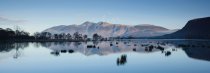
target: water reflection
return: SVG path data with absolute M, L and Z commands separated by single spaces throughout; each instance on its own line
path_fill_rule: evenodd
M 14 59 L 16 59 L 21 56 L 21 51 L 20 50 L 25 48 L 29 46 L 29 43 L 23 42 L 18 43 L 10 42 L 3 42 L 5 43 L 1 42 L 0 45 L 0 53 L 4 53 L 9 52 L 12 50 L 15 50 L 15 52 L 13 56 Z
M 127 61 L 127 55 L 123 54 L 125 55 L 121 55 L 121 57 L 117 58 L 117 65 L 119 66 L 120 65 L 124 65 Z
M 63 53 L 67 53 L 72 54 L 76 52 L 84 54 L 86 56 L 96 55 L 103 56 L 111 54 L 120 53 L 132 52 L 141 53 L 149 53 L 158 52 L 160 51 L 162 55 L 167 57 L 174 54 L 173 53 L 173 52 L 177 52 L 177 50 L 183 50 L 186 54 L 187 56 L 191 58 L 203 60 L 210 61 L 210 43 L 209 41 L 201 40 L 119 40 L 117 41 L 109 41 L 103 42 L 99 41 L 95 42 L 49 42 L 33 43 L 34 46 L 32 46 L 37 48 L 41 47 L 44 47 L 49 49 L 52 51 L 48 53 L 51 54 L 54 56 L 59 56 L 63 54 Z M 16 59 L 21 56 L 21 52 L 20 51 L 27 47 L 29 46 L 29 43 L 23 43 L 25 42 L 19 43 L 15 43 L 9 42 L 7 43 L 0 43 L 0 53 L 4 53 L 9 52 L 12 50 L 14 50 L 16 51 L 13 57 L 14 58 Z M 117 65 L 123 65 L 127 62 L 126 55 L 122 55 L 121 57 L 117 58 Z

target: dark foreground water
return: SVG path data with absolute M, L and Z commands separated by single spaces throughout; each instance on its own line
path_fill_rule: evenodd
M 202 40 L 122 40 L 117 41 L 97 42 L 54 42 L 32 43 L 0 43 L 0 73 L 71 73 L 130 73 L 210 73 L 210 41 Z

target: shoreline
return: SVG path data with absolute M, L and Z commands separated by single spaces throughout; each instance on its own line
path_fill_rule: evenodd
M 15 39 L 14 40 L 10 39 L 12 40 L 0 40 L 0 42 L 94 42 L 95 40 L 74 40 L 60 39 L 49 39 L 45 40 L 41 39 L 20 39 L 22 40 L 18 39 L 19 40 Z M 148 40 L 148 41 L 151 40 L 163 40 L 168 41 L 166 40 L 170 41 L 174 41 L 172 40 L 177 41 L 177 40 L 184 41 L 210 41 L 210 39 L 113 39 L 111 40 L 96 40 L 98 41 L 126 41 L 127 40 L 131 41 L 134 40 L 132 41 L 137 40 L 145 40 L 143 41 Z

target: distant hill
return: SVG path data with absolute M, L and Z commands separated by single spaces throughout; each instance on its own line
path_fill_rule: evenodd
M 162 38 L 177 39 L 210 39 L 210 17 L 206 17 L 204 18 L 199 18 L 188 21 L 186 25 L 180 30 L 176 32 L 169 34 L 159 37 L 157 38 Z
M 91 36 L 95 33 L 96 33 L 104 37 L 119 37 L 117 36 L 124 37 L 148 37 L 159 36 L 172 33 L 173 32 L 175 32 L 175 30 L 170 30 L 160 26 L 157 26 L 148 24 L 144 24 L 132 26 L 123 24 L 113 24 L 106 22 L 100 22 L 96 23 L 90 22 L 86 21 L 88 22 L 85 22 L 80 25 L 65 25 L 55 26 L 47 29 L 42 32 L 49 32 L 53 34 L 68 33 L 72 34 L 76 32 L 78 32 L 82 34 L 88 34 L 86 35 Z

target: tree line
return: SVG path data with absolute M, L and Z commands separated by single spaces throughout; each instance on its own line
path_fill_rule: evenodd
M 18 40 L 25 39 L 34 39 L 34 37 L 29 35 L 29 32 L 26 32 L 22 30 L 17 30 L 13 31 L 12 29 L 8 28 L 4 29 L 0 28 L 0 40 L 11 40 L 20 39 Z
M 94 35 L 93 33 L 92 39 L 87 37 L 89 36 L 85 34 L 82 34 L 78 32 L 72 33 L 74 34 L 67 33 L 53 34 L 49 32 L 40 32 L 42 33 L 37 32 L 35 33 L 34 34 L 35 39 L 45 39 L 43 40 L 50 39 L 54 39 L 69 40 L 82 41 L 86 41 L 95 40 L 93 41 L 102 40 L 106 39 L 96 33 Z
M 75 41 L 98 41 L 107 40 L 107 38 L 104 38 L 96 33 L 92 35 L 92 38 L 88 38 L 88 35 L 84 34 L 82 34 L 78 32 L 72 33 L 74 34 L 67 33 L 53 34 L 49 32 L 37 32 L 32 35 L 28 34 L 30 33 L 22 30 L 13 30 L 9 28 L 4 29 L 0 28 L 0 40 L 68 40 L 72 41 L 70 40 Z

